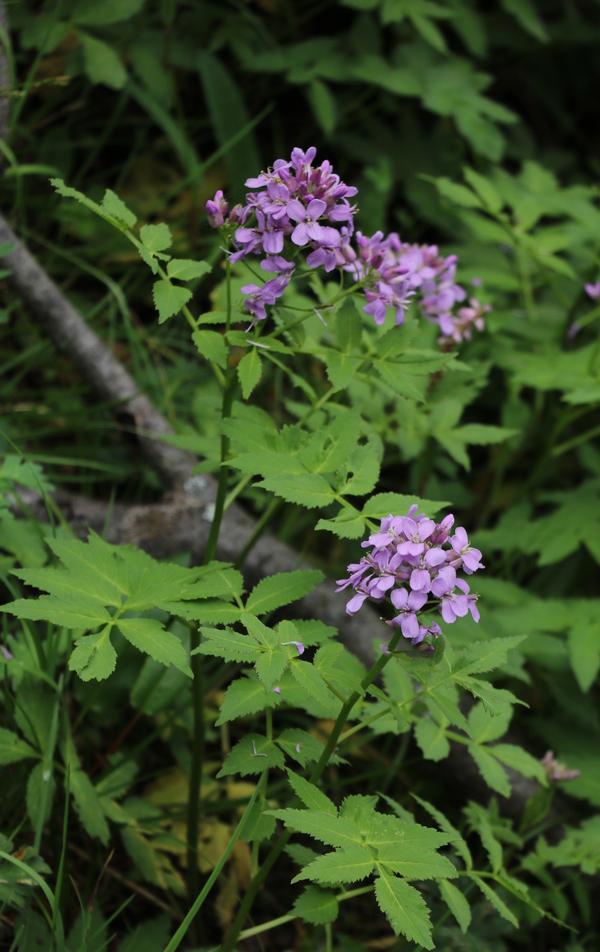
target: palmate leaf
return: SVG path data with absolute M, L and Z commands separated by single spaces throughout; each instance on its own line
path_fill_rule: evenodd
M 239 597 L 243 584 L 240 574 L 225 563 L 215 563 L 196 569 L 156 561 L 142 551 L 129 546 L 112 546 L 92 532 L 86 543 L 69 537 L 53 539 L 48 543 L 60 561 L 58 565 L 13 572 L 25 583 L 49 593 L 34 599 L 18 599 L 4 606 L 4 610 L 24 619 L 46 621 L 61 627 L 88 634 L 79 638 L 69 661 L 69 668 L 78 672 L 83 680 L 104 679 L 114 671 L 116 656 L 110 635 L 116 627 L 133 646 L 165 665 L 172 665 L 191 677 L 186 650 L 180 640 L 155 618 L 138 617 L 145 612 L 155 612 L 157 608 L 185 617 L 196 599 Z

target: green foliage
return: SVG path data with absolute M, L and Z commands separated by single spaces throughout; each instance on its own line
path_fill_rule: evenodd
M 191 677 L 185 647 L 177 636 L 166 629 L 164 622 L 141 613 L 162 609 L 169 614 L 186 613 L 186 600 L 231 593 L 230 585 L 236 586 L 236 573 L 217 563 L 195 570 L 173 565 L 161 565 L 139 550 L 128 547 L 111 546 L 92 533 L 87 542 L 66 538 L 50 540 L 49 545 L 62 564 L 46 568 L 13 571 L 21 580 L 48 593 L 35 599 L 18 599 L 4 606 L 4 610 L 21 619 L 43 621 L 78 632 L 93 632 L 87 635 L 79 634 L 68 664 L 84 680 L 103 680 L 113 672 L 116 664 L 116 653 L 111 638 L 116 630 L 133 646 L 165 665 L 172 665 Z
M 27 2 L 9 5 L 7 117 L 3 148 L 6 216 L 64 293 L 167 418 L 174 431 L 163 439 L 197 456 L 197 475 L 225 473 L 227 559 L 237 543 L 234 498 L 279 540 L 248 533 L 248 595 L 239 571 L 218 563 L 196 569 L 212 508 L 186 484 L 159 503 L 165 484 L 141 457 L 132 427 L 146 428 L 52 349 L 35 309 L 24 306 L 6 263 L 0 312 L 3 418 L 0 437 L 0 570 L 7 609 L 0 638 L 2 815 L 0 847 L 1 938 L 22 952 L 43 948 L 163 952 L 185 909 L 186 830 L 191 769 L 203 750 L 198 847 L 201 885 L 216 867 L 221 873 L 197 919 L 205 933 L 188 944 L 219 946 L 252 876 L 278 841 L 280 821 L 303 838 L 287 848 L 301 886 L 286 883 L 278 860 L 246 924 L 260 943 L 358 952 L 393 932 L 422 948 L 505 951 L 540 947 L 590 952 L 599 927 L 593 877 L 598 873 L 600 602 L 597 590 L 600 500 L 598 304 L 583 289 L 600 278 L 597 137 L 587 91 L 598 84 L 597 27 L 590 5 L 359 0 L 320 4 L 149 4 L 139 0 L 68 0 L 51 10 Z M 484 331 L 446 350 L 411 302 L 403 327 L 374 326 L 348 276 L 312 269 L 291 285 L 268 320 L 248 330 L 240 288 L 265 276 L 239 263 L 225 272 L 214 264 L 229 238 L 203 226 L 202 203 L 221 187 L 232 206 L 245 193 L 244 181 L 285 153 L 282 142 L 306 148 L 313 141 L 345 181 L 359 186 L 357 225 L 366 235 L 381 229 L 458 256 L 457 275 L 467 294 L 491 305 Z M 318 583 L 341 577 L 381 518 L 415 504 L 430 516 L 452 511 L 482 551 L 487 572 L 470 580 L 482 613 L 476 636 L 470 619 L 446 625 L 432 652 L 403 644 L 392 658 L 380 654 L 390 616 L 386 602 L 344 624 L 342 599 Z M 97 534 L 80 543 L 66 533 L 82 493 L 91 497 Z M 153 551 L 170 551 L 175 564 L 101 541 L 124 526 Z M 387 664 L 377 681 L 362 689 L 370 645 Z M 272 574 L 283 541 L 298 555 L 298 570 Z M 190 701 L 191 666 L 202 686 L 202 719 Z M 221 420 L 223 378 L 233 380 L 231 418 Z M 251 822 L 220 869 L 239 817 Z M 346 724 L 328 753 L 333 721 L 350 705 Z M 172 511 L 183 512 L 175 532 L 168 522 Z M 61 199 L 47 196 L 49 175 Z

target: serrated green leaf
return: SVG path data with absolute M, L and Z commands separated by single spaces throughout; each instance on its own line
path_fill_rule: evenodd
M 156 949 L 166 947 L 171 930 L 171 921 L 168 915 L 163 914 L 133 926 L 133 930 L 122 940 L 117 948 L 117 952 L 151 952 L 154 944 Z
M 261 649 L 251 636 L 242 634 L 234 630 L 228 629 L 219 629 L 202 627 L 201 631 L 203 639 L 199 646 L 192 653 L 198 653 L 222 658 L 227 661 L 254 663 L 260 657 Z
M 109 677 L 115 669 L 117 656 L 110 639 L 111 626 L 106 626 L 103 630 L 95 634 L 83 636 L 76 641 L 76 646 L 70 655 L 68 665 L 69 669 L 75 671 L 83 681 L 96 680 L 103 680 Z
M 337 816 L 337 809 L 332 801 L 315 785 L 299 775 L 288 769 L 287 773 L 289 782 L 293 790 L 306 807 L 310 810 L 316 810 L 333 816 Z
M 448 199 L 452 203 L 467 208 L 481 208 L 482 204 L 478 196 L 470 189 L 463 185 L 456 183 L 445 177 L 439 177 L 433 180 L 441 196 Z
M 267 690 L 263 684 L 256 679 L 242 677 L 232 683 L 228 688 L 222 701 L 220 713 L 216 727 L 235 719 L 259 712 L 268 707 L 273 707 L 279 702 L 280 698 L 276 693 Z
M 270 741 L 264 736 L 257 734 L 249 734 L 237 743 L 225 759 L 223 766 L 217 775 L 217 779 L 236 774 L 243 776 L 261 773 L 266 769 L 275 767 L 282 768 L 284 764 L 284 757 L 281 751 Z
M 447 880 L 441 880 L 438 884 L 440 891 L 442 897 L 459 926 L 464 935 L 466 934 L 471 923 L 471 911 L 469 905 L 462 892 L 455 886 Z
M 324 508 L 334 501 L 336 493 L 324 477 L 315 473 L 295 474 L 267 477 L 256 485 L 267 490 L 289 502 L 309 508 Z
M 248 399 L 259 382 L 262 374 L 262 361 L 256 348 L 251 348 L 238 364 L 237 371 L 244 399 Z
M 152 254 L 163 251 L 170 247 L 173 241 L 171 232 L 169 226 L 164 223 L 159 223 L 155 224 L 145 224 L 140 229 L 140 240 L 148 252 Z
M 76 608 L 65 605 L 60 599 L 50 596 L 41 596 L 37 599 L 20 599 L 2 606 L 2 610 L 6 611 L 20 618 L 30 620 L 43 620 L 64 628 L 78 630 L 92 628 L 111 621 L 111 617 L 105 609 L 93 603 L 89 604 L 86 598 L 82 596 L 78 599 Z
M 285 730 L 276 738 L 276 742 L 289 758 L 293 759 L 303 767 L 310 763 L 318 760 L 323 752 L 323 744 L 305 730 L 290 728 Z
M 582 691 L 587 692 L 595 681 L 600 667 L 600 616 L 595 620 L 586 620 L 576 621 L 570 629 L 568 635 L 569 657 L 573 672 Z
M 149 655 L 155 660 L 166 666 L 172 665 L 189 677 L 193 676 L 189 665 L 187 652 L 179 638 L 171 632 L 166 631 L 162 624 L 154 619 L 146 618 L 128 618 L 119 619 L 117 623 L 120 631 L 129 642 L 139 650 Z
M 133 227 L 137 221 L 137 217 L 126 205 L 118 195 L 108 188 L 104 194 L 101 207 L 108 215 L 129 228 Z
M 216 331 L 206 330 L 195 330 L 192 335 L 193 342 L 201 356 L 223 368 L 227 366 L 227 347 L 223 335 Z
M 307 922 L 314 925 L 323 925 L 333 922 L 337 917 L 339 909 L 337 898 L 334 893 L 314 886 L 307 886 L 296 900 L 292 912 Z
M 496 872 L 503 868 L 503 852 L 502 847 L 495 835 L 488 812 L 481 805 L 471 801 L 468 805 L 465 811 L 470 827 L 477 832 L 488 855 L 492 869 Z
M 163 602 L 161 606 L 164 610 L 190 621 L 198 621 L 206 625 L 221 624 L 225 625 L 233 623 L 240 619 L 242 612 L 238 607 L 227 602 L 215 599 L 208 599 L 200 602 L 181 602 L 175 603 Z
M 177 285 L 173 285 L 168 279 L 162 279 L 153 283 L 153 299 L 155 307 L 159 315 L 159 324 L 161 324 L 176 314 L 185 306 L 192 296 L 192 292 L 188 289 Z
M 70 782 L 69 789 L 74 801 L 76 811 L 85 830 L 92 838 L 99 839 L 105 846 L 109 838 L 109 829 L 99 797 L 90 779 L 84 771 L 78 768 L 70 771 Z
M 374 857 L 366 848 L 359 845 L 352 846 L 321 855 L 297 874 L 292 881 L 293 883 L 308 879 L 318 883 L 331 884 L 359 882 L 367 877 L 374 871 Z
M 340 538 L 345 539 L 355 539 L 359 538 L 365 534 L 365 518 L 360 513 L 344 508 L 333 519 L 319 519 L 315 527 L 319 531 L 328 531 Z
M 412 796 L 421 806 L 425 810 L 435 819 L 441 829 L 448 835 L 449 839 L 457 853 L 460 855 L 469 870 L 472 866 L 472 857 L 466 841 L 455 827 L 451 823 L 442 812 L 435 808 L 432 804 L 413 793 Z
M 378 861 L 391 872 L 399 874 L 406 879 L 420 880 L 446 878 L 452 878 L 457 876 L 457 870 L 449 860 L 433 851 L 419 845 L 417 836 L 412 843 L 406 844 L 401 843 L 384 846 L 378 850 Z
M 277 684 L 289 663 L 289 651 L 282 647 L 263 652 L 258 658 L 255 663 L 255 669 L 260 681 L 264 684 L 267 689 L 273 689 Z
M 344 848 L 361 843 L 361 837 L 356 825 L 350 821 L 320 810 L 304 810 L 290 808 L 269 811 L 269 814 L 284 822 L 286 826 L 298 832 L 307 834 L 327 845 Z
M 489 751 L 485 747 L 481 747 L 474 744 L 470 744 L 467 749 L 476 764 L 483 779 L 493 790 L 506 797 L 510 795 L 511 786 L 507 774 L 503 768 Z
M 434 945 L 432 940 L 431 927 L 428 908 L 420 893 L 412 886 L 395 876 L 382 869 L 375 883 L 375 893 L 379 907 L 390 923 L 395 934 L 402 934 L 409 940 L 417 943 L 427 949 L 433 949 Z
M 497 744 L 488 748 L 498 760 L 525 776 L 536 779 L 542 786 L 547 786 L 547 775 L 539 760 L 534 757 L 521 747 L 511 744 Z
M 509 922 L 513 927 L 518 928 L 519 924 L 518 920 L 505 903 L 492 888 L 488 882 L 477 876 L 473 876 L 474 881 L 480 890 L 489 901 L 502 918 Z
M 302 598 L 314 589 L 323 579 L 323 573 L 317 570 L 298 570 L 294 571 L 275 574 L 262 579 L 252 591 L 247 600 L 246 605 L 247 610 L 257 615 L 265 614 Z
M 292 675 L 300 687 L 310 696 L 326 708 L 336 712 L 339 709 L 340 703 L 327 686 L 324 680 L 314 666 L 314 665 L 307 661 L 297 660 L 290 665 L 290 670 Z
M 318 649 L 313 662 L 315 670 L 320 674 L 325 682 L 339 695 L 346 697 L 352 693 L 361 689 L 361 683 L 366 671 L 359 659 L 338 642 L 329 642 Z
M 189 259 L 180 259 L 172 258 L 167 265 L 167 273 L 170 278 L 187 281 L 199 278 L 203 276 L 211 271 L 211 265 L 206 261 L 196 261 Z
M 444 726 L 429 718 L 422 717 L 415 723 L 415 738 L 425 758 L 434 761 L 439 761 L 447 757 L 450 751 L 450 746 L 445 734 Z

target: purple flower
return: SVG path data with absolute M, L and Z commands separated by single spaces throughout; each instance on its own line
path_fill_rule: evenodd
M 441 612 L 443 620 L 450 624 L 454 622 L 458 618 L 465 617 L 469 611 L 475 621 L 479 621 L 479 614 L 476 602 L 476 596 L 470 594 L 470 587 L 466 581 L 457 578 L 455 583 L 460 592 L 451 591 L 442 598 Z
M 299 641 L 289 641 L 287 642 L 283 642 L 282 645 L 293 645 L 296 649 L 299 657 L 303 654 L 305 650 L 305 644 Z
M 281 273 L 292 272 L 295 267 L 293 263 L 278 255 L 272 256 L 270 255 L 261 261 L 261 268 L 267 272 L 276 273 Z
M 586 283 L 584 287 L 587 294 L 592 300 L 596 300 L 600 299 L 600 281 L 595 283 Z
M 540 762 L 544 769 L 548 778 L 554 781 L 566 781 L 576 779 L 580 776 L 580 770 L 568 767 L 563 763 L 557 760 L 552 750 L 548 750 Z
M 393 590 L 390 599 L 393 605 L 399 612 L 392 620 L 392 624 L 400 626 L 404 637 L 409 640 L 416 639 L 419 635 L 419 623 L 416 612 L 422 608 L 428 599 L 425 593 L 412 591 L 410 593 L 404 588 Z
M 457 527 L 454 534 L 450 539 L 450 544 L 455 553 L 459 555 L 465 570 L 468 574 L 472 574 L 483 567 L 481 560 L 482 554 L 480 550 L 470 547 L 467 533 L 463 527 Z
M 246 285 L 241 288 L 242 293 L 247 296 L 244 305 L 246 311 L 253 315 L 256 321 L 266 319 L 266 307 L 274 305 L 284 292 L 290 279 L 290 275 L 283 274 L 266 282 L 262 285 Z
M 205 208 L 210 225 L 215 228 L 219 228 L 224 224 L 228 209 L 228 204 L 224 197 L 223 190 L 218 190 L 215 194 L 213 199 L 206 200 Z
M 470 613 L 474 620 L 478 622 L 477 596 L 471 593 L 468 583 L 457 575 L 461 569 L 471 575 L 482 568 L 481 552 L 471 547 L 465 530 L 460 526 L 450 535 L 455 519 L 450 514 L 438 523 L 419 512 L 413 505 L 405 516 L 384 516 L 378 529 L 360 544 L 366 552 L 359 562 L 348 564 L 348 578 L 338 580 L 337 591 L 352 588 L 354 593 L 346 604 L 347 614 L 356 614 L 368 600 L 376 602 L 388 601 L 396 613 L 387 624 L 400 627 L 403 637 L 418 645 L 426 638 L 438 636 L 441 632 L 440 625 L 430 614 L 437 611 L 443 621 L 450 624 Z
M 326 210 L 326 203 L 320 199 L 312 199 L 306 208 L 297 200 L 291 201 L 288 206 L 288 217 L 297 224 L 292 233 L 291 239 L 294 244 L 302 247 L 310 241 L 320 241 L 324 238 L 322 226 L 318 224 L 318 220 Z

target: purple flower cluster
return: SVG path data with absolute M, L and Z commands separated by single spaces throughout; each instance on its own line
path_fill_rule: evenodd
M 257 321 L 266 318 L 266 307 L 272 306 L 283 293 L 293 274 L 300 250 L 307 251 L 306 262 L 309 267 L 322 267 L 329 272 L 340 264 L 337 248 L 352 235 L 355 208 L 348 201 L 357 194 L 357 189 L 342 182 L 327 159 L 315 167 L 316 148 L 312 147 L 305 151 L 299 148 L 293 148 L 289 161 L 278 159 L 271 168 L 246 181 L 246 186 L 254 190 L 246 195 L 246 205 L 235 207 L 226 220 L 227 208 L 220 191 L 205 206 L 212 227 L 220 227 L 227 220 L 239 224 L 234 233 L 235 250 L 230 257 L 232 264 L 250 255 L 261 255 L 261 268 L 277 276 L 263 285 L 248 285 L 241 289 L 246 296 L 245 308 Z M 285 257 L 286 253 L 293 255 L 293 261 Z
M 417 295 L 422 314 L 439 327 L 443 345 L 470 339 L 473 328 L 483 329 L 485 312 L 490 309 L 473 298 L 457 309 L 467 299 L 467 291 L 456 282 L 456 256 L 441 256 L 437 247 L 404 243 L 396 233 L 377 232 L 369 237 L 359 232 L 354 236 L 354 216 L 356 209 L 350 201 L 357 193 L 357 189 L 342 182 L 327 160 L 315 166 L 316 148 L 306 149 L 294 148 L 289 160 L 278 159 L 271 168 L 245 181 L 246 186 L 253 190 L 246 195 L 246 203 L 230 210 L 221 190 L 206 204 L 207 216 L 212 227 L 230 226 L 234 247 L 229 260 L 234 263 L 251 255 L 259 256 L 262 269 L 275 276 L 261 284 L 248 284 L 241 289 L 245 297 L 244 307 L 256 321 L 265 320 L 269 308 L 282 296 L 295 271 L 301 251 L 306 253 L 305 262 L 310 268 L 323 268 L 327 273 L 337 268 L 350 273 L 362 286 L 366 301 L 364 309 L 379 324 L 383 324 L 389 309 L 394 311 L 397 325 L 403 323 L 407 304 Z
M 469 584 L 457 574 L 461 571 L 470 575 L 483 568 L 480 551 L 470 546 L 466 530 L 460 526 L 453 530 L 454 516 L 448 515 L 439 523 L 417 512 L 417 507 L 413 505 L 406 516 L 389 516 L 382 519 L 380 529 L 362 543 L 362 547 L 369 550 L 358 563 L 348 565 L 349 578 L 338 581 L 337 592 L 350 587 L 355 590 L 346 607 L 347 614 L 354 615 L 368 599 L 379 603 L 388 597 L 396 613 L 388 624 L 400 627 L 403 637 L 417 645 L 427 636 L 441 634 L 441 627 L 429 614 L 438 611 L 444 622 L 450 624 L 470 613 L 474 621 L 478 622 L 477 596 L 471 593 Z
M 347 262 L 344 270 L 351 272 L 356 280 L 365 281 L 365 312 L 371 314 L 377 324 L 383 324 L 389 307 L 394 310 L 396 325 L 404 322 L 406 305 L 417 295 L 421 311 L 426 318 L 439 326 L 442 340 L 458 342 L 471 337 L 473 326 L 482 331 L 484 326 L 483 315 L 490 309 L 473 298 L 455 313 L 455 306 L 467 298 L 466 290 L 456 282 L 457 256 L 440 256 L 438 247 L 405 243 L 395 232 L 385 236 L 380 231 L 369 237 L 357 231 L 356 240 L 356 251 L 351 246 L 346 251 Z

